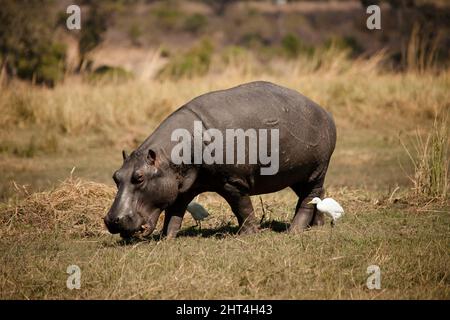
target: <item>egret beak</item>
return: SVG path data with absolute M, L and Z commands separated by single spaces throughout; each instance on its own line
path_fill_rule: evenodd
M 312 204 L 312 199 L 311 201 L 306 204 Z

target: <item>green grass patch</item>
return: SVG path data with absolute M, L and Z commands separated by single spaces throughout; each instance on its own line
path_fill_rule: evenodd
M 291 235 L 271 226 L 290 223 L 295 199 L 292 193 L 283 192 L 276 197 L 264 195 L 264 202 L 271 211 L 260 233 L 248 236 L 236 236 L 237 226 L 228 207 L 214 195 L 208 194 L 201 199 L 211 214 L 199 230 L 190 216 L 186 216 L 181 234 L 176 240 L 160 240 L 157 235 L 150 240 L 125 242 L 117 236 L 109 235 L 100 222 L 114 195 L 114 188 L 75 179 L 71 179 L 52 191 L 33 195 L 15 205 L 3 206 L 0 210 L 3 237 L 0 242 L 0 298 L 69 299 L 281 299 L 446 299 L 450 298 L 449 275 L 450 215 L 449 206 L 435 206 L 426 210 L 410 205 L 406 197 L 402 202 L 374 204 L 371 195 L 355 196 L 360 191 L 338 190 L 333 194 L 344 204 L 346 214 L 333 230 L 328 224 L 297 235 Z M 66 286 L 67 277 L 66 268 L 73 263 L 81 268 L 81 290 L 69 290 Z M 381 290 L 370 290 L 366 287 L 367 269 L 371 265 L 378 265 L 381 270 Z

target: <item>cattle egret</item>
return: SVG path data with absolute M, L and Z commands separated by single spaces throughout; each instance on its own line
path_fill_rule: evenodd
M 192 201 L 194 202 L 190 202 L 187 208 L 187 210 L 192 216 L 195 221 L 196 221 L 197 225 L 200 225 L 200 222 L 206 218 L 209 214 L 207 210 L 201 205 L 199 203 Z
M 331 224 L 333 227 L 335 223 L 344 213 L 344 210 L 338 202 L 331 198 L 326 198 L 322 200 L 320 199 L 321 198 L 315 197 L 307 204 L 316 204 L 318 210 L 323 213 L 327 215 L 332 219 Z

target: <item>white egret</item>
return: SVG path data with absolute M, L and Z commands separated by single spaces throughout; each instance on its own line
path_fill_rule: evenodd
M 326 198 L 322 200 L 320 198 L 316 197 L 315 197 L 307 204 L 316 204 L 317 208 L 317 210 L 327 215 L 332 219 L 331 224 L 333 227 L 335 223 L 344 213 L 344 210 L 338 202 L 331 198 Z
M 201 226 L 200 222 L 206 218 L 209 214 L 208 212 L 203 206 L 196 202 L 193 201 L 188 204 L 187 210 L 192 216 L 195 221 L 196 221 L 197 225 L 201 227 Z

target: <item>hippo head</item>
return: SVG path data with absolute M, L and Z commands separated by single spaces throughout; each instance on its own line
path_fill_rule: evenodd
M 109 231 L 114 234 L 119 232 L 122 237 L 127 238 L 140 233 L 146 235 L 151 234 L 154 230 L 161 212 L 175 201 L 180 190 L 179 177 L 174 169 L 170 165 L 168 161 L 157 155 L 155 151 L 151 149 L 143 150 L 138 149 L 129 156 L 123 151 L 123 164 L 121 168 L 114 173 L 113 178 L 117 186 L 118 191 L 111 207 L 104 219 L 104 221 Z

